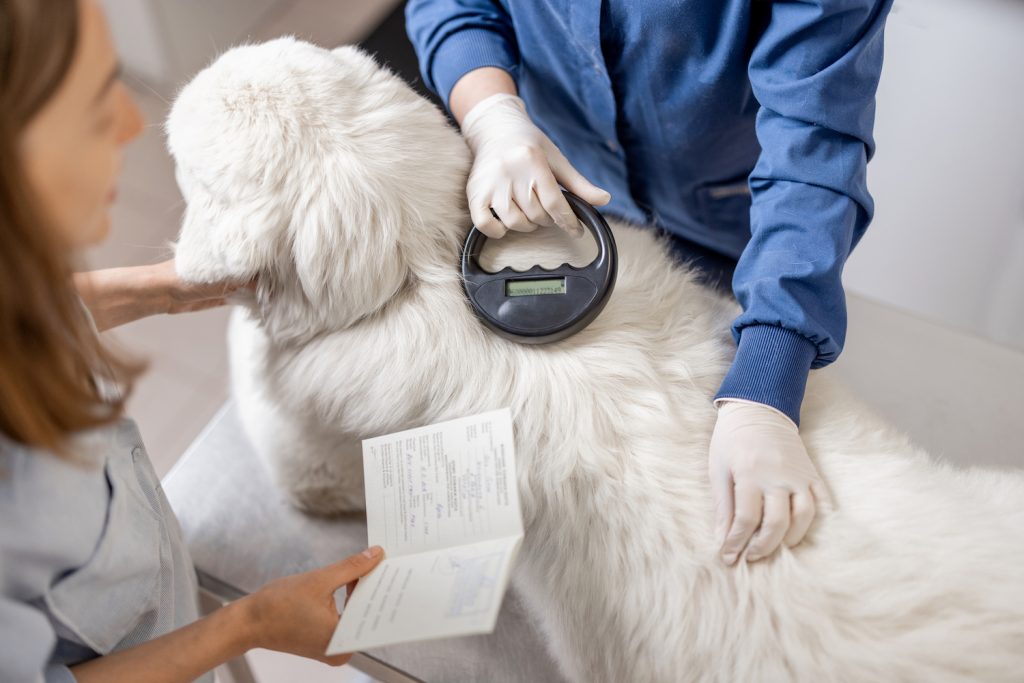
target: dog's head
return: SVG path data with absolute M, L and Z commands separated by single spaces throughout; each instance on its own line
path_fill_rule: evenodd
M 266 323 L 282 334 L 293 336 L 347 325 L 384 305 L 407 281 L 451 274 L 466 219 L 464 188 L 469 156 L 464 143 L 438 110 L 358 48 L 344 47 L 330 51 L 290 38 L 231 49 L 198 75 L 180 92 L 167 121 L 168 146 L 176 162 L 177 179 L 187 205 L 176 251 L 178 274 L 187 281 L 255 280 Z

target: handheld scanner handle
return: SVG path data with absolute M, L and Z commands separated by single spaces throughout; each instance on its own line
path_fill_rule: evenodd
M 611 273 L 613 279 L 616 268 L 617 254 L 615 242 L 609 226 L 601 214 L 591 205 L 571 192 L 563 190 L 563 194 L 574 213 L 593 236 L 598 246 L 598 254 L 591 263 L 581 268 L 574 267 L 566 263 L 552 270 L 542 269 L 539 265 L 522 272 L 508 266 L 495 274 L 485 270 L 479 265 L 479 257 L 488 238 L 474 226 L 466 240 L 462 260 L 463 275 L 469 282 L 499 274 L 516 275 L 539 275 L 552 274 L 567 270 L 579 272 L 586 271 L 597 275 L 601 273 Z M 588 278 L 597 281 L 608 280 L 604 277 Z
M 474 227 L 467 238 L 462 255 L 462 272 L 465 290 L 473 309 L 484 324 L 502 336 L 519 343 L 540 344 L 561 340 L 586 328 L 600 313 L 610 296 L 617 278 L 617 251 L 613 235 L 606 221 L 592 206 L 569 192 L 563 192 L 576 215 L 589 230 L 598 244 L 598 255 L 590 264 L 580 268 L 564 263 L 551 271 L 536 265 L 523 272 L 507 267 L 495 273 L 482 270 L 478 259 L 487 238 Z M 525 283 L 548 279 L 558 279 L 562 288 L 557 297 L 538 292 L 513 295 L 507 289 L 511 282 Z

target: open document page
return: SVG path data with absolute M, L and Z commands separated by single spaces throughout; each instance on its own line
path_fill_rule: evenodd
M 387 558 L 369 575 L 361 579 L 349 600 L 327 651 L 328 655 L 409 641 L 492 632 L 523 532 L 517 489 L 511 416 L 505 409 L 363 441 L 369 545 L 382 545 Z

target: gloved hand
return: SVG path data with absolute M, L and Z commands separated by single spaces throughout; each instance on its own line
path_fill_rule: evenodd
M 796 426 L 787 416 L 773 408 L 756 402 L 729 399 L 718 402 L 718 417 L 710 444 L 709 472 L 716 517 L 716 538 L 725 562 L 731 566 L 746 546 L 748 563 L 770 556 L 783 541 L 790 547 L 797 545 L 804 537 L 815 516 L 816 508 L 831 507 L 831 500 L 824 484 L 809 458 Z
M 583 230 L 560 190 L 559 184 L 593 205 L 605 205 L 610 199 L 609 193 L 593 185 L 577 171 L 551 141 L 530 119 L 522 100 L 514 95 L 502 93 L 482 99 L 464 117 L 461 128 L 474 159 L 467 185 L 467 195 L 472 218 L 476 227 L 488 237 L 501 238 L 507 230 L 531 232 L 542 226 L 557 226 L 576 236 L 582 235 Z

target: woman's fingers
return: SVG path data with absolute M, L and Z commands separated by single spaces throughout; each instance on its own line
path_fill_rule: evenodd
M 354 580 L 346 584 L 346 601 L 350 597 L 356 586 L 359 580 Z
M 788 491 L 775 491 L 766 492 L 764 499 L 764 511 L 759 530 L 750 543 L 746 556 L 747 562 L 755 562 L 773 553 L 779 546 L 790 527 L 790 495 Z
M 721 552 L 724 560 L 728 565 L 732 565 L 748 543 L 761 522 L 763 505 L 762 492 L 758 487 L 740 483 L 734 487 L 734 517 Z
M 177 276 L 174 258 L 151 267 L 158 282 L 162 283 L 161 288 L 166 293 L 165 300 L 160 312 L 172 314 L 200 311 L 230 304 L 229 298 L 239 292 L 255 292 L 256 280 L 242 281 L 192 282 L 184 281 Z
M 322 656 L 318 660 L 330 666 L 335 667 L 341 666 L 348 663 L 352 657 L 352 653 L 347 653 L 345 654 L 330 656 Z
M 332 586 L 336 588 L 347 584 L 364 576 L 377 566 L 383 557 L 383 549 L 379 546 L 375 546 L 321 569 L 330 580 Z
M 785 535 L 784 542 L 789 547 L 793 547 L 799 544 L 805 536 L 815 516 L 815 502 L 811 490 L 805 490 L 792 494 L 791 509 L 791 523 L 789 531 Z

